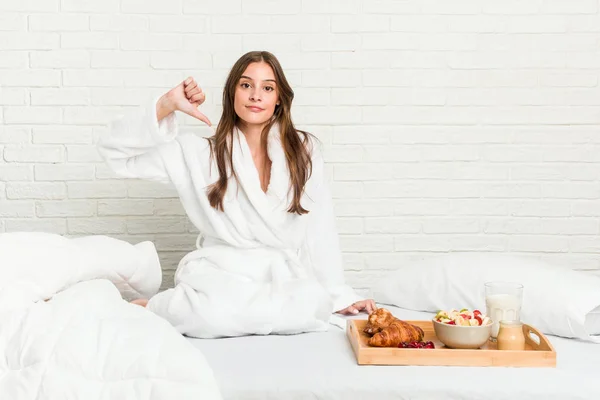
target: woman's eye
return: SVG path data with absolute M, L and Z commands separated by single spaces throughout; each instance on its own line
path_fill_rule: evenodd
M 269 92 L 275 90 L 273 89 L 275 88 L 269 86 L 265 87 L 265 91 L 266 90 Z
M 245 88 L 249 88 L 251 86 L 247 83 L 243 83 L 242 82 L 241 87 Z

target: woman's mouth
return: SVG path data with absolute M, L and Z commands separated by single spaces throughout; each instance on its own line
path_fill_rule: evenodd
M 256 112 L 256 113 L 260 112 L 265 110 L 259 107 L 253 106 L 247 106 L 247 108 L 252 112 Z

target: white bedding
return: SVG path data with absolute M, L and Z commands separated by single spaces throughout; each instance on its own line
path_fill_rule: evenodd
M 229 399 L 299 400 L 304 399 L 351 400 L 378 399 L 462 399 L 466 400 L 527 399 L 543 400 L 600 399 L 600 386 L 596 383 L 600 370 L 600 345 L 549 336 L 557 352 L 557 368 L 437 367 L 358 366 L 344 332 L 332 325 L 329 331 L 291 336 L 257 336 L 223 339 L 187 339 L 201 350 L 213 369 L 224 398 Z M 431 314 L 388 307 L 397 317 L 405 319 L 429 319 Z
M 0 400 L 110 400 L 114 399 L 145 400 L 195 399 L 216 400 L 221 398 L 214 376 L 200 351 L 196 351 L 169 323 L 144 308 L 125 302 L 121 296 L 153 295 L 160 284 L 160 267 L 154 246 L 149 241 L 136 246 L 103 236 L 69 239 L 57 235 L 38 233 L 0 233 Z

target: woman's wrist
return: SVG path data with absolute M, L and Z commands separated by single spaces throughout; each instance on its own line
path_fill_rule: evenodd
M 173 104 L 170 100 L 167 93 L 159 98 L 156 105 L 156 113 L 158 122 L 159 122 L 170 114 L 176 110 Z

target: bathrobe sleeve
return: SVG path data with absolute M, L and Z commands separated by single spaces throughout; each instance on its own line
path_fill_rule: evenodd
M 175 113 L 170 114 L 159 122 L 157 121 L 156 108 L 156 98 L 139 109 L 111 123 L 107 134 L 98 140 L 98 150 L 110 168 L 120 177 L 145 179 L 168 183 L 169 178 L 165 168 L 163 155 L 167 147 L 180 145 L 174 140 L 178 132 Z M 167 153 L 172 154 L 177 152 L 170 151 Z
M 307 251 L 317 278 L 329 292 L 334 304 L 334 313 L 349 306 L 356 301 L 363 300 L 350 286 L 345 283 L 343 263 L 338 234 L 335 223 L 335 218 L 331 193 L 324 172 L 324 165 L 318 149 L 314 145 L 313 168 L 313 178 L 317 180 L 315 187 L 315 201 L 308 215 L 308 224 L 306 236 Z

